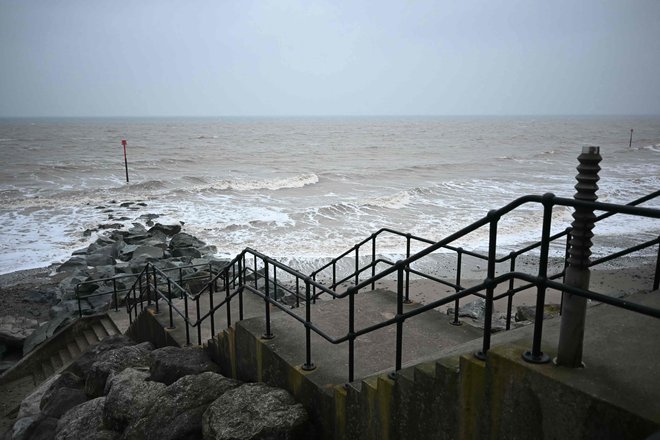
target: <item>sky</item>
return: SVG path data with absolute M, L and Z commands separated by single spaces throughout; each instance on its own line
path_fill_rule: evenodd
M 528 0 L 520 1 L 428 0 L 328 1 L 302 0 L 171 1 L 165 0 L 0 0 L 0 117 L 207 116 L 370 115 L 632 115 L 660 115 L 660 0 Z

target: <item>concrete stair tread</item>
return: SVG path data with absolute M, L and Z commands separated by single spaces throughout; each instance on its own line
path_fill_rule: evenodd
M 481 332 L 473 327 L 449 325 L 450 320 L 445 314 L 432 310 L 409 319 L 403 325 L 403 362 L 416 362 L 420 358 L 480 337 Z M 355 380 L 374 374 L 393 371 L 395 363 L 396 326 L 392 325 L 360 337 L 355 340 Z M 348 343 L 334 345 L 312 331 L 311 338 L 312 360 L 318 367 L 306 377 L 324 384 L 337 384 L 348 381 Z M 271 318 L 271 328 L 276 338 L 262 342 L 277 351 L 282 358 L 293 365 L 301 365 L 305 359 L 305 335 L 304 326 L 283 312 Z M 355 296 L 356 330 L 390 319 L 396 312 L 396 296 L 393 292 L 378 290 L 371 292 L 363 292 Z M 348 298 L 319 302 L 311 306 L 311 322 L 332 336 L 337 337 L 345 335 L 348 329 Z M 262 319 L 250 319 L 240 324 L 257 337 L 266 330 Z M 304 317 L 305 305 L 291 311 Z M 421 305 L 408 303 L 403 310 L 410 310 Z

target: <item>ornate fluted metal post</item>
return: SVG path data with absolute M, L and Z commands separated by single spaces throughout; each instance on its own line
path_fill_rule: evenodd
M 573 218 L 568 259 L 568 266 L 566 270 L 565 281 L 566 285 L 588 290 L 590 277 L 589 265 L 595 216 L 593 210 L 588 208 L 576 208 L 573 214 Z M 564 292 L 557 361 L 558 365 L 574 368 L 582 366 L 582 357 L 586 310 L 586 299 Z M 579 163 L 578 170 L 575 199 L 586 201 L 597 201 L 599 163 L 601 159 L 598 147 L 583 147 L 582 152 L 578 158 Z

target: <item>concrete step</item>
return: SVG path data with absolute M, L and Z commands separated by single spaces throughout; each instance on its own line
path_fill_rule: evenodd
M 97 322 L 91 326 L 91 329 L 94 333 L 98 341 L 102 340 L 104 337 L 108 336 L 108 333 L 103 325 Z
M 85 351 L 88 346 L 90 345 L 86 338 L 82 335 L 78 335 L 76 336 L 75 337 L 75 343 L 78 348 L 79 351 L 81 352 Z
M 64 366 L 68 366 L 72 361 L 73 359 L 70 353 L 69 352 L 67 347 L 65 347 L 59 350 L 59 356 Z
M 96 344 L 99 340 L 95 333 L 90 329 L 86 329 L 82 331 L 85 340 L 86 340 L 88 345 L 92 345 Z
M 72 359 L 77 359 L 77 358 L 81 353 L 81 351 L 76 341 L 74 340 L 68 343 L 66 347 Z

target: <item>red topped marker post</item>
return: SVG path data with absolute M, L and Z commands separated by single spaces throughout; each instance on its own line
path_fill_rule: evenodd
M 126 177 L 126 181 L 128 184 L 129 180 L 128 170 L 127 159 L 127 155 L 126 151 L 127 141 L 124 139 L 122 139 L 122 143 L 124 154 L 125 167 Z

